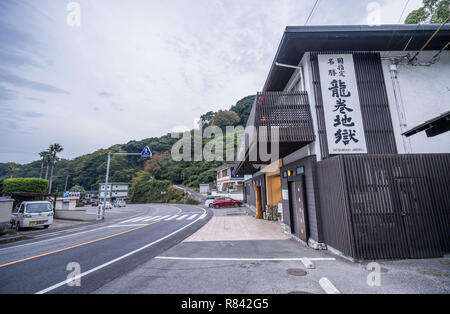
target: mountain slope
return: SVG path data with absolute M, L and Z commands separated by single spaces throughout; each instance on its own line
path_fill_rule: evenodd
M 110 177 L 111 182 L 129 182 L 143 170 L 156 179 L 163 180 L 168 180 L 173 183 L 177 183 L 197 188 L 198 183 L 206 183 L 215 180 L 214 168 L 222 163 L 218 161 L 209 162 L 205 161 L 184 161 L 176 162 L 172 160 L 170 153 L 173 144 L 177 142 L 178 138 L 172 138 L 170 134 L 159 137 L 154 137 L 136 141 L 131 141 L 125 144 L 114 145 L 107 149 L 103 149 L 69 160 L 63 159 L 56 162 L 53 186 L 53 192 L 60 192 L 75 185 L 81 185 L 86 190 L 98 190 L 98 183 L 103 182 L 105 178 L 107 156 L 107 152 L 140 152 L 147 144 L 155 155 L 149 160 L 133 156 L 112 156 L 111 160 Z M 246 96 L 229 109 L 238 114 L 240 120 L 238 124 L 245 126 L 255 96 Z M 25 165 L 15 164 L 14 177 L 39 177 L 41 165 L 41 161 L 37 160 Z M 0 180 L 10 176 L 10 163 L 0 163 Z M 208 116 L 209 122 L 215 113 L 210 111 Z M 208 140 L 203 140 L 203 144 L 207 144 Z M 45 165 L 43 173 L 45 174 Z

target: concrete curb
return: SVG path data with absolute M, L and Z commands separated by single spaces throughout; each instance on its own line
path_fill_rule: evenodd
M 32 237 L 23 235 L 18 235 L 20 236 L 14 236 L 6 237 L 2 239 L 1 237 L 0 240 L 0 244 L 5 244 L 19 241 L 24 240 L 32 239 Z

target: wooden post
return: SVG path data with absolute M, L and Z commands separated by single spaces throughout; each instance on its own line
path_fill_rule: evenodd
M 257 210 L 255 218 L 258 219 L 262 219 L 262 213 L 261 196 L 261 188 L 257 186 L 254 186 L 256 201 L 256 210 Z

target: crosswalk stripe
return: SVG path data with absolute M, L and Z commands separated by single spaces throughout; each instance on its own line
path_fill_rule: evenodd
M 178 215 L 174 215 L 166 219 L 164 220 L 167 221 L 168 221 L 173 219 L 177 217 L 178 217 Z
M 162 220 L 166 218 L 172 216 L 170 215 L 165 215 L 167 216 L 163 216 L 159 218 L 158 219 L 158 220 Z
M 155 220 L 159 218 L 160 217 L 162 216 L 159 215 L 157 216 L 152 216 L 143 220 L 141 220 L 145 222 Z
M 175 220 L 181 220 L 187 217 L 189 215 L 183 215 L 178 218 Z
M 198 214 L 195 214 L 193 215 L 186 219 L 186 220 L 190 220 L 194 219 L 197 215 Z
M 130 222 L 137 222 L 151 217 L 153 216 L 142 216 L 140 217 L 139 217 L 129 221 Z
M 124 223 L 131 222 L 135 221 L 136 219 L 140 219 L 143 217 L 141 216 L 139 217 L 135 217 L 131 219 L 130 219 L 120 222 L 120 224 Z

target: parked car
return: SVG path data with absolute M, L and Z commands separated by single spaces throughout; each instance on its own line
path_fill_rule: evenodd
M 239 207 L 243 204 L 239 201 L 228 197 L 219 197 L 214 200 L 212 205 L 213 205 L 214 208 L 227 207 Z
M 122 199 L 118 199 L 114 201 L 113 204 L 114 207 L 126 207 L 126 202 Z
M 93 201 L 92 206 L 95 207 L 99 206 L 99 202 L 94 202 Z
M 213 207 L 213 204 L 214 200 L 219 196 L 207 196 L 204 204 L 205 206 L 211 208 Z
M 111 203 L 110 202 L 106 202 L 105 205 L 105 209 L 112 209 L 113 207 Z M 99 202 L 98 208 L 101 209 L 102 209 L 103 205 L 103 202 Z
M 51 202 L 47 201 L 25 201 L 17 205 L 14 209 L 13 209 L 10 222 L 15 229 L 18 230 L 25 227 L 35 227 L 42 226 L 47 229 L 53 222 L 53 210 Z

